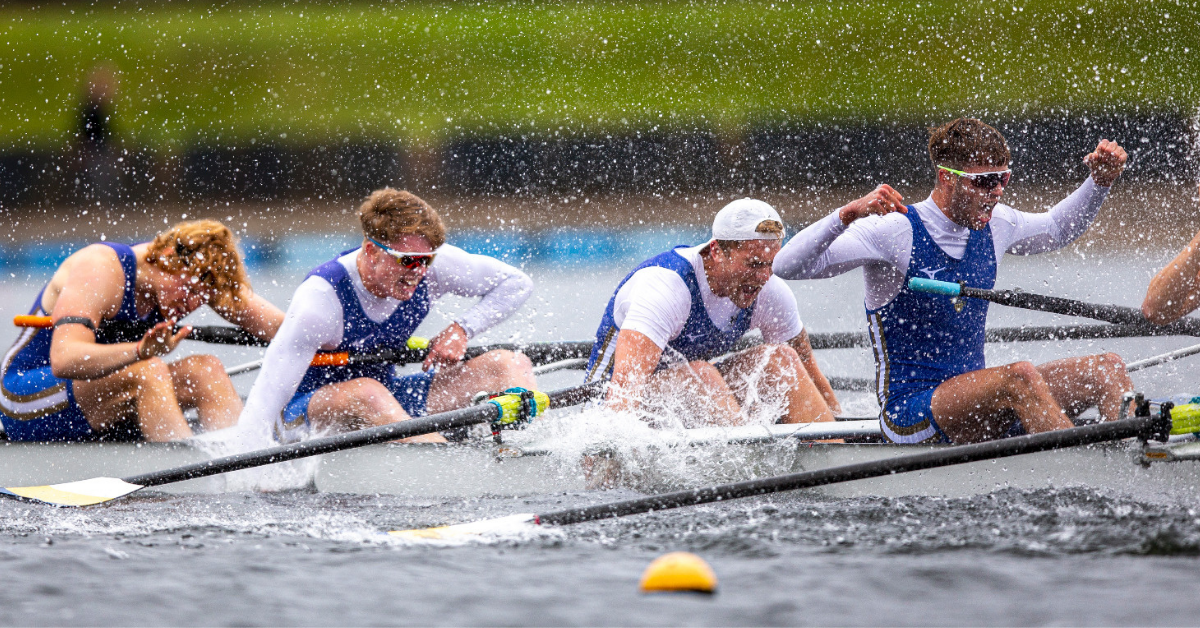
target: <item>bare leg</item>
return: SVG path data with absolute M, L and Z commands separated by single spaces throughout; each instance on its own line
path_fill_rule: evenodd
M 156 442 L 185 439 L 193 435 L 185 419 L 176 397 L 171 368 L 162 359 L 154 358 L 137 362 L 115 373 L 93 380 L 76 380 L 73 385 L 76 399 L 91 427 L 98 432 L 106 431 L 122 420 L 136 419 L 146 440 Z
M 942 430 L 956 443 L 983 441 L 1000 437 L 1010 427 L 1011 413 L 1015 413 L 1026 431 L 1031 434 L 1072 427 L 1072 423 L 1055 399 L 1048 384 L 1036 368 L 1030 362 L 1020 362 L 1004 366 L 984 369 L 964 374 L 943 382 L 935 391 L 931 404 L 935 418 Z
M 642 393 L 641 406 L 649 408 L 668 406 L 667 410 L 673 413 L 683 413 L 679 418 L 686 427 L 710 425 L 741 425 L 745 419 L 741 414 L 740 404 L 718 369 L 709 362 L 697 360 L 688 364 L 659 371 L 651 375 Z M 677 402 L 664 404 L 664 400 Z
M 197 408 L 200 422 L 206 432 L 234 426 L 242 410 L 242 402 L 235 389 L 220 360 L 210 355 L 194 355 L 169 364 L 176 396 L 182 409 Z
M 373 378 L 360 378 L 325 386 L 314 393 L 308 405 L 308 418 L 315 429 L 344 432 L 409 420 L 411 418 L 383 384 Z M 433 433 L 403 439 L 397 442 L 446 442 L 440 434 Z
M 792 347 L 784 345 L 762 345 L 741 352 L 722 362 L 720 367 L 730 387 L 740 402 L 745 404 L 751 384 L 756 386 L 759 397 L 783 391 L 787 394 L 787 413 L 780 422 L 789 423 L 834 421 L 834 415 L 797 353 Z
M 438 413 L 466 407 L 477 392 L 498 392 L 511 387 L 536 388 L 536 380 L 533 374 L 531 361 L 523 354 L 505 350 L 493 350 L 459 365 L 443 368 L 436 374 L 430 388 L 427 403 L 428 413 Z
M 1098 406 L 1103 420 L 1107 421 L 1116 420 L 1119 416 L 1121 400 L 1124 393 L 1133 390 L 1134 386 L 1125 369 L 1125 364 L 1118 354 L 1106 353 L 1096 355 L 1058 360 L 1038 366 L 1039 371 L 1049 386 L 1054 397 L 1069 416 L 1076 416 L 1091 406 Z

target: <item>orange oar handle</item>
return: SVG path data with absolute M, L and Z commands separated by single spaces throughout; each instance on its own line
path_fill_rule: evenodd
M 26 315 L 16 315 L 13 320 L 14 325 L 21 327 L 49 328 L 53 327 L 53 322 L 50 316 Z
M 344 366 L 350 364 L 350 355 L 346 352 L 338 353 L 319 353 L 315 355 L 310 366 Z

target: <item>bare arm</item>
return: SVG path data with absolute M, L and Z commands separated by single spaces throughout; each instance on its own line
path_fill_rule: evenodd
M 284 312 L 261 296 L 255 293 L 248 286 L 244 288 L 237 308 L 231 311 L 221 310 L 216 310 L 219 315 L 226 320 L 244 329 L 257 337 L 267 341 L 273 339 L 283 322 L 285 316 Z
M 1175 321 L 1200 306 L 1200 233 L 1198 233 L 1186 247 L 1151 280 L 1142 308 L 1143 315 L 1153 323 L 1162 325 Z
M 842 409 L 829 382 L 817 364 L 806 329 L 787 342 L 798 354 L 809 376 L 814 383 L 832 412 L 836 415 L 842 414 Z
M 638 409 L 642 392 L 660 360 L 662 350 L 646 335 L 634 330 L 621 330 L 618 335 L 614 358 L 614 369 L 605 404 L 611 409 L 619 411 L 630 411 Z
M 50 357 L 52 372 L 57 377 L 68 379 L 94 379 L 111 374 L 140 360 L 168 353 L 191 331 L 187 326 L 173 334 L 174 321 L 159 324 L 138 342 L 100 344 L 95 342 L 95 333 L 85 325 L 74 323 L 62 325 L 53 330 Z M 83 250 L 73 262 L 70 272 L 52 310 L 51 318 L 57 322 L 66 316 L 89 320 L 95 327 L 118 311 L 124 292 L 124 274 L 114 252 L 98 245 L 94 250 Z

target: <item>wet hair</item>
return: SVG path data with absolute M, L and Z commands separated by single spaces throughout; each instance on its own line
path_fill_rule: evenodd
M 372 193 L 362 204 L 359 211 L 359 216 L 364 233 L 371 238 L 385 242 L 391 242 L 405 235 L 419 235 L 424 237 L 434 250 L 446 242 L 446 229 L 440 217 L 425 201 L 407 191 L 384 188 Z
M 242 259 L 236 247 L 236 238 L 229 228 L 216 220 L 198 220 L 178 223 L 169 230 L 156 236 L 149 246 L 147 261 L 164 272 L 187 276 L 211 292 L 209 305 L 216 308 L 231 308 L 240 297 L 241 292 L 249 283 Z
M 784 225 L 778 221 L 772 220 L 763 220 L 755 227 L 755 232 L 774 235 L 781 238 L 784 233 Z M 717 245 L 724 251 L 728 251 L 733 248 L 736 248 L 744 240 L 716 240 Z
M 943 166 L 960 170 L 972 166 L 988 166 L 1005 167 L 1011 162 L 1011 154 L 1005 139 L 997 129 L 977 119 L 971 118 L 959 118 L 929 130 L 930 136 L 928 147 L 929 156 L 934 167 Z

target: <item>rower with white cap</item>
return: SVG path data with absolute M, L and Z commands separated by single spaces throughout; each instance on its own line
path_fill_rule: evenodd
M 772 262 L 784 238 L 784 226 L 777 212 L 766 202 L 747 198 L 732 201 L 716 215 L 712 239 L 699 246 L 680 246 L 641 263 L 618 285 L 598 329 L 587 371 L 588 381 L 611 379 L 605 406 L 618 410 L 650 409 L 665 402 L 682 402 L 671 408 L 685 426 L 742 424 L 753 414 L 751 405 L 780 400 L 782 423 L 832 421 L 840 408 L 830 385 L 816 363 L 792 293 L 783 280 L 772 275 Z M 714 362 L 709 361 L 730 353 L 741 336 L 754 329 L 760 330 L 764 343 Z

